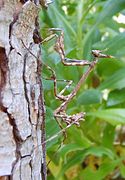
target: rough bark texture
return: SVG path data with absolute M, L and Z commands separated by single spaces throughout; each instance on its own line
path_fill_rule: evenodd
M 24 1 L 12 0 L 0 0 L 0 176 L 7 176 L 5 177 L 0 177 L 6 179 L 8 177 L 15 180 L 29 180 L 33 179 L 35 180 L 46 179 L 45 156 L 45 145 L 39 146 L 42 143 L 40 142 L 45 140 L 44 131 L 44 107 L 42 95 L 42 91 L 40 75 L 40 61 L 35 57 L 40 57 L 40 48 L 38 44 L 34 43 L 33 38 L 33 31 L 34 33 L 36 19 L 38 15 L 38 7 L 32 2 L 28 0 L 25 4 L 20 3 Z M 28 48 L 35 56 L 32 55 L 27 49 Z

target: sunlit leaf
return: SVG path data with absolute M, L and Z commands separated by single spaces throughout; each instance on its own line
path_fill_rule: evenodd
M 70 168 L 70 167 L 75 165 L 83 161 L 85 157 L 91 154 L 96 156 L 98 157 L 102 157 L 103 155 L 110 156 L 108 157 L 112 159 L 114 158 L 114 154 L 109 149 L 102 147 L 92 147 L 87 149 L 86 149 L 82 151 L 77 151 L 77 152 L 73 158 L 69 159 L 63 167 L 58 176 L 58 178 L 62 176 L 66 170 Z
M 88 114 L 88 115 L 96 117 L 102 120 L 104 120 L 112 124 L 113 125 L 125 124 L 125 109 L 108 109 L 104 110 L 101 110 L 94 112 Z
M 93 179 L 100 180 L 104 179 L 109 173 L 113 171 L 116 166 L 118 166 L 118 164 L 119 164 L 121 160 L 116 160 L 112 161 L 109 161 L 105 163 L 102 164 L 99 169 L 94 171 L 95 170 L 93 170 L 89 167 L 85 168 L 85 170 L 83 170 L 80 174 L 81 177 L 86 179 L 87 180 Z
M 98 17 L 97 22 L 96 20 L 96 25 L 100 23 L 103 23 L 104 19 L 105 21 L 106 19 L 111 17 L 115 14 L 119 12 L 125 8 L 125 4 L 124 0 L 118 0 L 120 1 L 116 0 L 108 0 L 105 4 L 102 11 Z
M 123 178 L 125 178 L 125 166 L 122 162 L 120 165 L 120 171 Z
M 94 155 L 98 157 L 102 157 L 104 155 L 109 156 L 109 158 L 113 159 L 114 157 L 114 156 L 113 152 L 109 149 L 102 146 L 97 147 L 99 146 L 95 147 L 91 147 L 86 150 L 85 154 L 86 156 L 92 154 L 90 155 Z
M 125 4 L 124 0 L 107 0 L 105 4 L 102 11 L 101 12 L 100 14 L 99 12 L 97 19 L 96 17 L 96 21 L 94 25 L 86 35 L 84 41 L 84 46 L 83 48 L 85 57 L 87 57 L 88 52 L 90 52 L 90 50 L 93 38 L 93 33 L 99 24 L 103 23 L 103 21 L 105 21 L 109 18 L 110 18 L 114 15 L 119 12 L 123 9 L 125 8 Z

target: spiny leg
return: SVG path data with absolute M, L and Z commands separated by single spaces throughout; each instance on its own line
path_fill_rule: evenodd
M 65 91 L 70 87 L 73 82 L 72 80 L 60 80 L 68 83 L 67 84 L 63 89 L 62 89 L 58 95 L 60 95 L 64 94 Z M 65 97 L 67 97 L 66 95 Z
M 72 123 L 73 121 L 74 123 L 75 124 L 79 126 L 79 121 L 83 119 L 84 119 L 85 113 L 83 113 L 83 112 L 72 115 L 67 115 L 65 111 L 66 111 L 67 107 L 67 106 L 70 102 L 76 95 L 81 86 L 85 81 L 88 76 L 94 67 L 97 62 L 98 61 L 93 61 L 93 63 L 89 67 L 85 73 L 85 75 L 84 73 L 76 86 L 73 90 L 68 96 L 67 100 L 65 102 L 61 103 L 61 105 L 55 110 L 54 115 L 55 118 L 59 118 L 68 125 Z
M 53 78 L 54 77 L 47 78 L 43 77 L 43 79 L 47 80 L 51 80 L 54 81 L 54 94 L 56 98 L 62 100 L 63 101 L 67 100 L 68 96 L 69 95 L 63 95 L 66 90 L 70 87 L 73 82 L 72 80 L 57 79 L 55 78 L 57 77 Z M 66 83 L 68 84 L 58 93 L 57 92 L 57 82 L 61 82 Z
M 51 28 L 48 30 L 54 34 L 51 34 L 51 37 L 54 37 L 52 38 L 56 37 L 56 43 L 54 47 L 54 48 L 60 56 L 61 60 L 62 63 L 66 66 L 81 66 L 90 65 L 91 63 L 90 61 L 86 60 L 71 59 L 66 57 L 64 47 L 64 33 L 62 29 L 58 28 Z M 55 32 L 60 32 L 60 33 L 59 35 L 55 34 Z
M 72 123 L 73 120 L 77 122 L 78 123 L 74 123 L 78 125 L 79 125 L 79 121 L 84 117 L 84 114 L 81 114 L 79 113 L 75 115 L 69 116 L 67 114 L 67 118 L 65 113 L 65 117 L 58 116 L 65 112 L 68 104 L 76 95 L 81 86 L 85 81 L 88 76 L 95 66 L 98 61 L 99 58 L 112 58 L 112 56 L 108 55 L 102 54 L 102 51 L 98 50 L 93 50 L 92 52 L 93 56 L 93 60 L 90 64 L 86 72 L 82 76 L 78 83 L 74 89 L 68 96 L 67 100 L 59 106 L 60 107 L 55 110 L 54 116 L 59 118 L 59 117 L 66 123 L 68 122 L 69 124 Z M 62 52 L 62 54 L 59 56 L 62 56 L 63 59 L 66 57 L 63 57 L 65 55 L 62 55 L 64 51 L 62 47 L 63 47 L 63 45 L 58 43 L 60 40 L 60 38 L 57 42 L 58 49 L 58 53 Z

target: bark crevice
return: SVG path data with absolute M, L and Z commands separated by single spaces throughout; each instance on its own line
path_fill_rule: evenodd
M 23 65 L 24 63 L 23 70 L 23 75 L 24 89 L 24 93 L 26 101 L 27 101 L 28 107 L 29 121 L 31 124 L 32 124 L 30 116 L 30 101 L 28 96 L 28 92 L 26 83 L 27 83 L 25 78 L 26 72 L 26 66 L 27 54 L 26 53 L 24 57 L 24 61 Z
M 8 68 L 8 59 L 6 53 L 6 51 L 4 47 L 0 47 L 0 106 L 2 106 L 2 97 L 1 93 L 6 83 L 7 74 Z

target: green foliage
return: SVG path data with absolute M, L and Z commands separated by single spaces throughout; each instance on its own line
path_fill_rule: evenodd
M 86 90 L 82 93 L 81 94 L 78 98 L 77 101 L 78 99 L 78 104 L 81 105 L 79 104 L 84 105 L 89 105 L 93 104 L 100 103 L 102 99 L 102 95 L 100 91 L 96 89 L 90 89 Z
M 103 119 L 112 124 L 112 125 L 116 125 L 123 124 L 124 126 L 125 122 L 125 109 L 117 109 L 116 108 L 112 109 L 101 110 L 94 112 L 90 113 L 91 116 L 95 116 L 101 119 Z
M 48 10 L 41 10 L 40 14 L 41 32 L 43 38 L 49 35 L 46 28 L 56 27 L 64 29 L 65 37 L 65 48 L 67 57 L 78 59 L 92 59 L 91 54 L 92 49 L 107 49 L 107 54 L 111 54 L 115 58 L 111 59 L 101 59 L 94 70 L 81 88 L 79 92 L 72 102 L 68 105 L 67 113 L 70 114 L 85 111 L 86 113 L 85 121 L 81 123 L 79 128 L 74 126 L 67 130 L 67 138 L 64 143 L 58 151 L 57 150 L 63 139 L 63 135 L 61 134 L 47 143 L 47 157 L 51 162 L 48 167 L 49 172 L 48 179 L 64 180 L 66 179 L 83 180 L 89 180 L 94 179 L 98 180 L 109 179 L 125 179 L 125 159 L 124 136 L 125 114 L 125 31 L 125 23 L 119 22 L 115 19 L 118 17 L 125 14 L 125 0 L 72 0 L 68 1 L 64 0 L 55 0 L 55 2 L 49 6 Z M 54 69 L 57 75 L 58 79 L 74 80 L 72 86 L 68 89 L 66 93 L 69 94 L 85 71 L 87 67 L 65 67 L 61 64 L 59 56 L 54 50 L 53 47 L 56 40 L 52 40 L 42 45 L 42 57 L 43 61 Z M 46 116 L 46 122 L 47 140 L 61 130 L 59 127 L 53 116 L 53 112 L 61 102 L 55 99 L 53 91 L 53 82 L 43 79 L 45 99 L 47 109 Z M 49 78 L 50 74 L 44 66 L 42 76 Z M 66 83 L 58 82 L 58 91 L 60 91 Z

